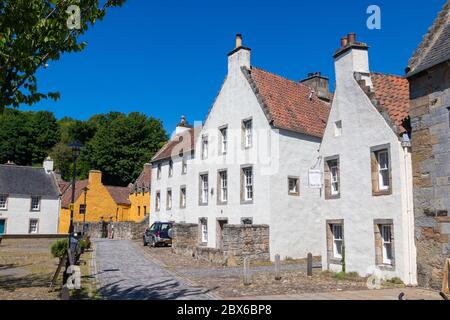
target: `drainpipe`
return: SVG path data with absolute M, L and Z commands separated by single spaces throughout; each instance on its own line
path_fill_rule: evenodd
M 410 180 L 411 174 L 410 170 L 411 158 L 411 142 L 409 137 L 406 132 L 402 137 L 401 144 L 403 148 L 404 154 L 404 169 L 405 173 L 406 195 L 406 207 L 407 229 L 407 234 L 408 238 L 407 242 L 408 246 L 408 273 L 409 277 L 408 282 L 412 285 L 417 285 L 416 277 L 415 274 L 416 272 L 413 267 L 415 264 L 415 249 L 413 241 L 413 236 L 412 232 L 414 228 L 413 206 L 412 201 L 412 181 Z

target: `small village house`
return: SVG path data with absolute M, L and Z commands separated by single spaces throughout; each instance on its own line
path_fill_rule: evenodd
M 410 86 L 412 137 L 412 157 L 414 181 L 414 209 L 417 252 L 418 280 L 419 285 L 438 289 L 442 287 L 445 260 L 450 258 L 450 125 L 449 118 L 450 108 L 450 2 L 448 0 L 408 63 L 407 76 Z
M 416 285 L 416 273 L 412 192 L 412 185 L 409 113 L 409 98 L 408 81 L 400 76 L 372 72 L 369 67 L 368 45 L 357 40 L 355 34 L 351 33 L 341 39 L 341 46 L 334 54 L 336 81 L 336 88 L 327 127 L 320 149 L 321 169 L 324 175 L 324 186 L 320 204 L 314 208 L 304 208 L 314 214 L 322 216 L 320 238 L 322 245 L 322 267 L 334 271 L 358 272 L 362 277 L 372 273 L 385 278 L 399 277 L 405 284 Z
M 10 163 L 4 165 L 0 165 L 0 235 L 14 235 L 37 234 L 50 235 L 58 233 L 58 228 L 60 209 L 60 191 L 58 187 L 57 180 L 53 170 L 53 160 L 47 158 L 44 162 L 43 167 L 36 167 L 20 166 Z
M 98 222 L 102 220 L 106 222 L 111 220 L 115 222 L 122 222 L 129 221 L 140 222 L 146 218 L 150 212 L 150 168 L 147 164 L 138 179 L 134 184 L 127 187 L 110 186 L 102 184 L 102 173 L 97 170 L 90 170 L 88 179 L 76 182 L 74 212 L 74 222 Z M 70 222 L 70 206 L 72 194 L 72 187 L 71 183 L 60 181 L 62 192 L 61 213 L 59 233 L 68 233 Z

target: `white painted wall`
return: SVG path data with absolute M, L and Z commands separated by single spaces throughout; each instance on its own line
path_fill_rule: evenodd
M 341 198 L 334 200 L 325 200 L 323 196 L 321 201 L 315 212 L 322 217 L 321 228 L 322 257 L 323 267 L 327 268 L 326 220 L 344 219 L 344 233 L 346 252 L 346 264 L 347 272 L 355 271 L 362 275 L 372 273 L 375 265 L 374 219 L 394 219 L 395 259 L 395 271 L 382 271 L 381 274 L 386 277 L 400 277 L 405 283 L 416 284 L 415 267 L 413 235 L 411 222 L 412 214 L 412 194 L 409 186 L 412 182 L 410 154 L 405 154 L 396 135 L 373 105 L 354 79 L 354 71 L 369 72 L 367 50 L 353 49 L 337 59 L 335 63 L 337 86 L 330 116 L 320 151 L 321 157 L 340 156 Z M 392 182 L 392 195 L 376 197 L 372 196 L 370 148 L 390 143 Z M 342 136 L 334 137 L 334 124 L 338 120 L 342 121 Z M 341 266 L 331 265 L 331 269 L 339 271 Z
M 40 211 L 30 211 L 31 203 L 31 196 L 11 195 L 8 198 L 7 210 L 0 210 L 0 219 L 6 219 L 6 230 L 5 234 L 29 234 L 29 225 L 30 219 L 39 219 L 38 230 L 38 234 L 58 234 L 58 228 L 60 208 L 60 200 L 56 199 L 42 198 Z

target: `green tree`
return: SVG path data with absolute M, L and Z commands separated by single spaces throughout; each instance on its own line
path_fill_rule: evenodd
M 49 154 L 50 151 L 60 138 L 59 127 L 53 114 L 47 111 L 31 112 L 23 112 L 16 110 L 6 109 L 4 113 L 0 115 L 0 163 L 11 161 L 19 165 L 40 165 Z
M 99 20 L 103 19 L 107 10 L 112 7 L 121 6 L 126 0 L 106 0 L 101 7 L 98 0 L 80 0 L 76 2 L 68 0 L 0 0 L 0 113 L 8 106 L 18 107 L 22 103 L 31 105 L 43 99 L 51 98 L 55 100 L 59 98 L 59 94 L 54 92 L 45 93 L 39 92 L 35 74 L 40 68 L 45 67 L 48 61 L 59 60 L 62 53 L 80 52 L 86 47 L 87 43 L 79 41 L 79 37 L 87 31 L 89 27 Z M 71 5 L 77 5 L 79 9 L 79 15 L 74 9 Z M 79 16 L 79 26 L 77 26 L 77 16 Z
M 88 164 L 88 168 L 102 170 L 105 183 L 124 186 L 136 179 L 141 172 L 143 164 L 150 161 L 155 152 L 161 148 L 168 138 L 160 120 L 158 120 L 152 117 L 148 118 L 143 114 L 137 113 L 131 113 L 127 115 L 115 113 L 112 118 L 99 128 L 92 140 L 87 144 L 81 155 L 81 160 Z

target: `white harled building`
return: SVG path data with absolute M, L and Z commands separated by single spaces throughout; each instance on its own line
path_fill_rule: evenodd
M 310 252 L 318 256 L 321 252 L 321 244 L 316 235 L 321 231 L 320 216 L 313 216 L 306 208 L 312 208 L 319 198 L 319 191 L 308 188 L 308 171 L 311 165 L 311 159 L 317 157 L 330 109 L 329 103 L 328 80 L 315 73 L 302 82 L 289 80 L 251 65 L 251 50 L 242 45 L 242 37 L 238 34 L 235 48 L 228 56 L 228 73 L 205 121 L 194 129 L 186 124 L 185 118 L 180 124 L 175 135 L 152 159 L 152 210 L 151 221 L 171 221 L 201 224 L 201 245 L 213 248 L 221 248 L 221 231 L 224 224 L 267 224 L 270 229 L 270 256 L 278 254 L 283 258 L 303 258 Z

